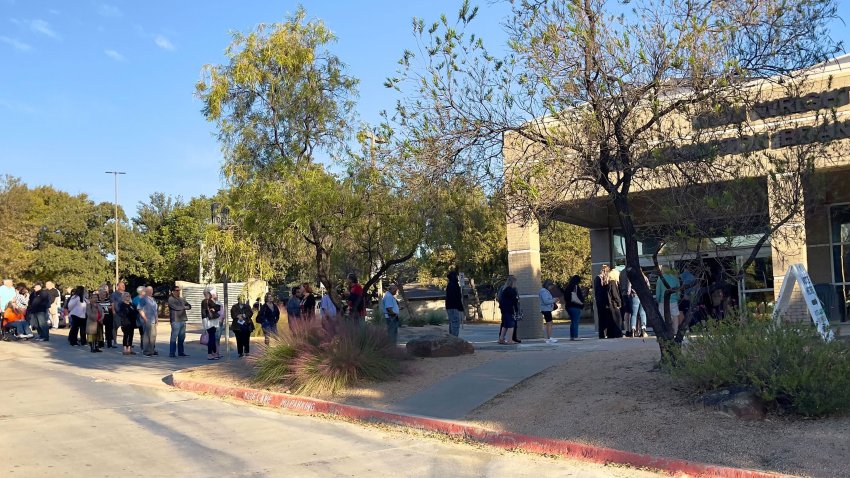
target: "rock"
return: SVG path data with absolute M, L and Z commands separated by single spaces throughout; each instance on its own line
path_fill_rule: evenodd
M 447 334 L 438 335 L 426 335 L 415 338 L 407 342 L 406 349 L 411 355 L 419 357 L 448 357 L 474 353 L 474 346 L 469 342 Z
M 765 408 L 764 404 L 751 389 L 738 387 L 719 390 L 706 394 L 698 398 L 697 402 L 708 408 L 712 408 L 722 414 L 727 416 L 744 420 L 763 420 L 765 417 Z

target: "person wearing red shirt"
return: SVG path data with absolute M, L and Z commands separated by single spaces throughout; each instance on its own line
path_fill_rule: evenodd
M 347 277 L 347 285 L 349 289 L 348 301 L 349 309 L 349 316 L 352 320 L 356 320 L 365 325 L 366 309 L 364 291 L 362 286 L 354 273 L 350 273 Z

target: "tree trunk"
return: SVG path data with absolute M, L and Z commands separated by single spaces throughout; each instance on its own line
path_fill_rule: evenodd
M 623 232 L 626 251 L 626 272 L 634 290 L 645 309 L 648 323 L 652 326 L 659 345 L 662 361 L 667 362 L 673 360 L 677 354 L 678 346 L 672 333 L 672 328 L 659 312 L 657 303 L 641 273 L 640 261 L 637 246 L 636 231 L 630 210 L 630 205 L 626 196 L 621 194 L 613 194 L 613 201 L 618 214 Z M 669 292 L 665 299 L 665 315 L 669 317 Z

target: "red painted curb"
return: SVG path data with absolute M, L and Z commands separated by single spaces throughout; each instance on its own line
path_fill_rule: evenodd
M 365 422 L 378 422 L 404 426 L 461 438 L 507 450 L 522 450 L 528 452 L 566 457 L 579 460 L 605 464 L 613 463 L 642 468 L 650 468 L 681 477 L 722 478 L 778 478 L 791 476 L 776 473 L 734 468 L 635 453 L 573 442 L 565 440 L 537 437 L 508 432 L 499 432 L 451 421 L 394 413 L 297 396 L 255 389 L 221 386 L 176 378 L 172 382 L 173 387 L 190 391 L 230 397 L 263 406 L 285 409 L 309 415 L 332 415 Z

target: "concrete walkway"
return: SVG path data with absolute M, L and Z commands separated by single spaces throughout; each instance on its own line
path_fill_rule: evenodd
M 555 365 L 568 362 L 571 357 L 596 350 L 621 350 L 625 348 L 637 348 L 645 344 L 642 339 L 616 339 L 606 340 L 592 339 L 575 342 L 560 341 L 556 344 L 546 344 L 539 341 L 525 341 L 519 346 L 500 346 L 506 348 L 506 357 L 490 361 L 477 367 L 462 371 L 447 378 L 395 405 L 388 408 L 388 411 L 436 418 L 457 420 L 463 418 L 477 408 L 505 391 Z

